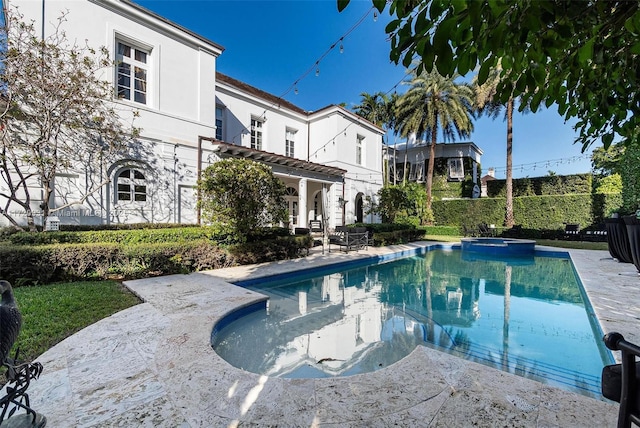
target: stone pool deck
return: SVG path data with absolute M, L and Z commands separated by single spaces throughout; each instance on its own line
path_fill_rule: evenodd
M 231 366 L 219 357 L 209 344 L 213 324 L 232 309 L 262 299 L 259 294 L 228 284 L 227 280 L 243 279 L 415 248 L 419 243 L 351 253 L 314 254 L 302 259 L 125 282 L 144 302 L 90 326 L 60 343 L 40 357 L 45 373 L 30 386 L 31 405 L 48 418 L 48 427 L 223 427 L 232 426 L 333 427 L 418 427 L 515 426 L 534 427 L 615 427 L 617 419 L 617 405 L 565 391 L 420 346 L 398 363 L 373 373 L 330 379 L 290 379 L 270 378 L 246 372 Z M 627 340 L 640 342 L 640 280 L 633 265 L 615 263 L 605 251 L 569 250 L 604 332 L 619 331 Z

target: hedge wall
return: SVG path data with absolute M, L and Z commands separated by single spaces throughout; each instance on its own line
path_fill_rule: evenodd
M 146 243 L 186 242 L 204 239 L 208 239 L 218 243 L 235 243 L 230 231 L 217 226 L 187 227 L 182 228 L 170 227 L 166 228 L 130 229 L 106 229 L 87 231 L 61 231 L 37 233 L 27 232 L 16 232 L 4 238 L 16 245 L 43 245 L 73 243 L 116 243 L 132 245 Z M 251 236 L 247 237 L 248 242 L 272 239 L 289 235 L 290 231 L 286 228 L 276 228 L 257 229 Z
M 130 244 L 108 243 L 59 244 L 34 246 L 5 244 L 0 246 L 0 277 L 11 282 L 16 286 L 46 283 L 60 281 L 90 279 L 132 279 L 152 276 L 191 272 L 207 269 L 213 269 L 241 264 L 265 262 L 298 257 L 306 253 L 312 244 L 311 236 L 288 236 L 256 242 L 233 245 L 225 249 L 206 239 L 190 241 Z
M 564 229 L 564 223 L 579 223 L 582 228 L 602 222 L 604 218 L 609 216 L 622 203 L 620 194 L 574 194 L 566 195 L 532 196 L 514 198 L 514 215 L 516 223 L 525 228 L 545 230 Z M 481 198 L 477 199 L 434 201 L 432 205 L 435 220 L 437 225 L 461 226 L 474 226 L 482 222 L 499 226 L 503 225 L 505 209 L 505 200 L 501 198 Z
M 513 179 L 513 197 L 530 196 L 578 194 L 588 194 L 592 192 L 593 179 L 592 174 L 573 174 L 575 175 L 557 176 L 547 176 L 528 178 Z M 487 181 L 487 193 L 488 197 L 506 197 L 506 180 L 502 179 Z

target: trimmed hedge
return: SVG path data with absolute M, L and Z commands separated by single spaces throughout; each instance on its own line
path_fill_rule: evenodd
M 350 227 L 366 227 L 368 231 L 375 233 L 384 232 L 389 232 L 401 230 L 411 230 L 416 228 L 413 225 L 404 223 L 357 223 L 348 225 Z
M 402 223 L 358 223 L 349 225 L 351 227 L 366 227 L 370 234 L 373 233 L 373 238 L 374 246 L 382 246 L 406 243 L 423 239 L 425 235 L 425 230 L 422 228 L 417 228 L 414 225 Z
M 89 225 L 61 224 L 58 228 L 62 231 L 76 232 L 81 231 L 113 230 L 128 230 L 151 229 L 183 228 L 191 227 L 196 228 L 202 227 L 197 224 L 165 223 L 116 223 L 114 224 L 99 224 Z
M 181 242 L 204 239 L 212 239 L 212 230 L 207 228 L 169 228 L 165 229 L 145 229 L 123 230 L 107 230 L 72 232 L 43 232 L 39 233 L 19 232 L 8 237 L 8 241 L 15 245 L 38 245 L 94 243 L 117 243 L 129 245 L 135 245 L 145 243 Z
M 407 243 L 420 240 L 425 237 L 425 231 L 420 229 L 414 228 L 415 229 L 399 230 L 380 232 L 375 232 L 373 236 L 374 242 L 374 246 L 383 246 Z
M 425 235 L 452 236 L 458 236 L 462 235 L 460 226 L 419 226 L 418 228 L 425 231 Z
M 587 194 L 592 192 L 593 178 L 592 174 L 573 174 L 575 175 L 557 176 L 547 176 L 528 178 L 513 179 L 513 197 L 528 196 L 532 196 L 578 194 Z M 502 179 L 487 181 L 487 195 L 490 197 L 505 197 L 506 193 L 506 180 Z
M 289 236 L 257 242 L 233 246 L 228 249 L 221 248 L 211 241 L 204 239 L 180 242 L 143 243 L 134 245 L 114 243 L 99 243 L 65 244 L 30 246 L 0 245 L 0 277 L 11 282 L 16 286 L 86 279 L 133 279 L 151 276 L 193 272 L 206 269 L 213 269 L 247 263 L 256 263 L 298 257 L 304 254 L 312 244 L 312 238 L 308 236 L 301 237 Z
M 300 257 L 304 253 L 313 246 L 313 237 L 309 235 L 302 235 L 298 236 L 277 237 L 270 240 L 250 242 L 233 245 L 228 248 L 228 252 L 233 256 L 235 263 L 240 265 L 260 263 Z
M 72 243 L 116 243 L 130 245 L 173 242 L 186 242 L 204 239 L 208 239 L 220 243 L 237 243 L 230 231 L 218 226 L 208 226 L 204 227 L 163 228 L 108 230 L 100 230 L 73 232 L 63 231 L 37 233 L 25 232 L 18 232 L 7 236 L 7 240 L 15 245 L 46 245 Z M 288 228 L 266 228 L 257 230 L 246 238 L 248 242 L 266 240 L 290 235 Z
M 514 198 L 514 215 L 516 222 L 526 229 L 549 230 L 564 229 L 565 223 L 579 223 L 581 228 L 600 223 L 613 212 L 621 202 L 620 194 L 573 194 L 566 195 L 532 196 Z M 436 224 L 452 226 L 475 226 L 480 223 L 494 224 L 500 227 L 504 222 L 505 202 L 504 198 L 481 198 L 474 199 L 439 201 L 434 201 L 432 207 Z

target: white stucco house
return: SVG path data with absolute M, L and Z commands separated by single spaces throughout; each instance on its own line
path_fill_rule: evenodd
M 4 8 L 15 8 L 38 28 L 44 23 L 44 33 L 53 31 L 53 25 L 62 10 L 68 11 L 63 29 L 70 41 L 86 41 L 93 47 L 106 46 L 117 64 L 103 75 L 114 87 L 114 102 L 124 112 L 139 111 L 135 126 L 141 128 L 141 134 L 131 155 L 121 159 L 112 159 L 108 167 L 100 171 L 70 170 L 56 177 L 54 198 L 48 204 L 54 209 L 77 199 L 86 189 L 91 174 L 109 178 L 109 183 L 80 204 L 76 204 L 55 213 L 61 224 L 99 224 L 145 222 L 160 223 L 199 223 L 201 219 L 196 208 L 197 196 L 195 186 L 200 172 L 210 164 L 225 157 L 243 157 L 268 164 L 287 186 L 291 227 L 307 227 L 310 219 L 323 219 L 329 228 L 357 221 L 376 222 L 378 218 L 364 213 L 366 196 L 373 197 L 382 185 L 382 129 L 339 106 L 328 106 L 314 112 L 304 110 L 284 100 L 217 71 L 217 61 L 223 58 L 223 47 L 127 0 L 4 0 Z M 33 200 L 34 211 L 43 200 Z
M 481 159 L 483 152 L 474 142 L 455 142 L 453 143 L 437 143 L 435 147 L 435 161 L 434 176 L 438 175 L 450 182 L 469 180 L 478 187 L 478 192 L 480 191 Z M 389 183 L 400 183 L 406 177 L 407 181 L 420 183 L 425 182 L 430 154 L 430 142 L 416 139 L 415 135 L 411 135 L 406 141 L 398 143 L 393 146 L 386 147 L 386 155 L 389 160 Z M 473 197 L 480 197 L 479 193 Z

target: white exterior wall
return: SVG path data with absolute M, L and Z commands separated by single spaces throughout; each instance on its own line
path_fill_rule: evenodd
M 292 226 L 307 227 L 308 220 L 320 217 L 317 209 L 324 187 L 329 228 L 356 221 L 356 201 L 367 196 L 373 197 L 382 184 L 382 130 L 341 107 L 333 106 L 314 113 L 305 112 L 293 106 L 282 106 L 273 102 L 274 96 L 261 97 L 261 90 L 243 91 L 226 82 L 216 82 L 216 60 L 222 48 L 134 6 L 115 0 L 46 0 L 45 32 L 51 32 L 61 10 L 69 10 L 63 28 L 69 40 L 94 47 L 107 46 L 113 59 L 116 55 L 116 39 L 148 51 L 147 104 L 113 99 L 128 124 L 135 109 L 140 114 L 133 124 L 141 129 L 140 139 L 122 159 L 108 159 L 102 167 L 91 172 L 79 169 L 61 172 L 56 179 L 51 208 L 60 207 L 78 199 L 98 183 L 111 179 L 110 183 L 94 193 L 81 204 L 75 204 L 56 213 L 62 224 L 92 224 L 130 222 L 172 222 L 193 223 L 197 220 L 195 192 L 198 170 L 198 149 L 202 152 L 202 169 L 219 159 L 210 141 L 199 144 L 200 136 L 212 138 L 216 135 L 216 105 L 223 107 L 222 141 L 250 148 L 251 117 L 264 119 L 262 151 L 286 155 L 285 140 L 287 129 L 296 131 L 294 158 L 347 170 L 343 177 L 340 173 L 327 174 L 286 167 L 275 167 L 273 172 L 289 186 L 302 193 L 298 200 L 300 212 Z M 122 201 L 117 198 L 117 175 L 128 168 L 135 168 L 144 173 L 147 189 L 146 201 Z M 40 28 L 42 20 L 42 2 L 29 0 L 4 0 L 9 8 L 17 6 L 27 21 L 33 20 L 35 28 Z M 357 165 L 355 143 L 358 135 L 364 137 L 362 165 Z M 104 69 L 101 77 L 115 85 L 116 69 Z M 40 192 L 34 191 L 32 195 L 37 206 Z M 364 216 L 363 221 L 378 221 L 370 216 Z M 343 214 L 342 200 L 346 202 Z
M 357 205 L 358 199 L 368 197 L 375 201 L 379 190 L 383 185 L 382 166 L 382 137 L 383 131 L 350 112 L 336 106 L 326 111 L 320 111 L 312 116 L 310 130 L 312 137 L 311 149 L 311 161 L 326 164 L 347 170 L 345 177 L 344 190 L 340 189 L 341 194 L 335 196 L 346 201 L 345 212 L 345 224 L 354 223 L 358 220 Z M 357 164 L 356 144 L 358 136 L 363 137 L 362 164 Z M 367 223 L 378 222 L 379 217 L 362 213 L 362 220 Z
M 288 110 L 280 109 L 266 101 L 241 92 L 227 85 L 219 83 L 216 94 L 216 105 L 224 107 L 223 134 L 223 141 L 251 148 L 251 140 L 250 129 L 252 117 L 263 121 L 262 134 L 263 132 L 262 151 L 285 155 L 285 134 L 287 129 L 295 130 L 294 158 L 307 160 L 308 130 L 306 116 Z
M 144 137 L 159 139 L 170 139 L 196 146 L 197 135 L 212 135 L 215 122 L 215 61 L 221 50 L 205 43 L 126 4 L 116 0 L 46 0 L 45 5 L 45 33 L 50 34 L 62 11 L 68 10 L 67 21 L 63 26 L 69 41 L 82 45 L 86 41 L 94 48 L 105 46 L 109 50 L 111 58 L 115 58 L 115 39 L 119 38 L 149 50 L 148 100 L 146 105 L 139 103 L 115 100 L 125 110 L 136 109 L 141 113 L 134 125 L 142 128 Z M 9 7 L 17 6 L 27 21 L 33 20 L 38 30 L 42 24 L 42 2 L 30 0 L 5 0 Z M 115 76 L 115 69 L 104 69 L 102 78 L 113 83 Z
M 116 39 L 148 51 L 147 104 L 113 99 L 125 123 L 131 123 L 133 111 L 140 113 L 133 123 L 141 130 L 140 141 L 133 145 L 131 152 L 125 159 L 109 159 L 102 171 L 70 171 L 59 174 L 55 183 L 56 191 L 50 207 L 55 208 L 76 200 L 96 183 L 110 177 L 112 182 L 95 193 L 81 205 L 77 204 L 56 213 L 62 224 L 125 222 L 195 222 L 196 215 L 193 191 L 197 177 L 198 136 L 215 136 L 215 87 L 216 57 L 222 53 L 222 48 L 166 22 L 147 12 L 117 0 L 47 0 L 45 4 L 45 33 L 50 34 L 62 11 L 68 11 L 65 22 L 62 26 L 70 43 L 86 44 L 95 48 L 106 46 L 112 59 L 116 57 Z M 141 168 L 148 179 L 148 196 L 146 202 L 130 202 L 116 201 L 115 178 L 124 165 Z M 8 8 L 17 7 L 26 22 L 34 20 L 34 27 L 40 30 L 42 21 L 42 2 L 25 0 L 4 0 Z M 100 77 L 115 85 L 116 69 L 112 67 L 101 71 Z
M 300 215 L 293 221 L 295 226 L 306 227 L 309 220 L 319 217 L 314 212 L 314 198 L 321 192 L 323 182 L 327 190 L 327 211 L 330 228 L 355 222 L 357 218 L 356 203 L 358 199 L 375 198 L 377 192 L 382 186 L 382 135 L 384 131 L 352 113 L 338 106 L 332 106 L 313 113 L 306 114 L 276 105 L 272 102 L 254 95 L 260 90 L 253 88 L 243 90 L 217 79 L 217 104 L 224 109 L 222 140 L 226 142 L 251 148 L 250 124 L 252 118 L 264 119 L 262 150 L 286 156 L 285 133 L 288 128 L 296 130 L 294 158 L 347 170 L 342 185 L 342 177 L 323 177 L 307 172 L 274 168 L 274 172 L 283 179 L 288 186 L 305 193 L 300 195 L 299 202 Z M 356 163 L 356 141 L 358 136 L 363 137 L 363 155 L 361 164 Z M 377 222 L 379 218 L 369 215 L 361 215 L 364 222 Z M 340 202 L 347 201 L 344 214 Z

